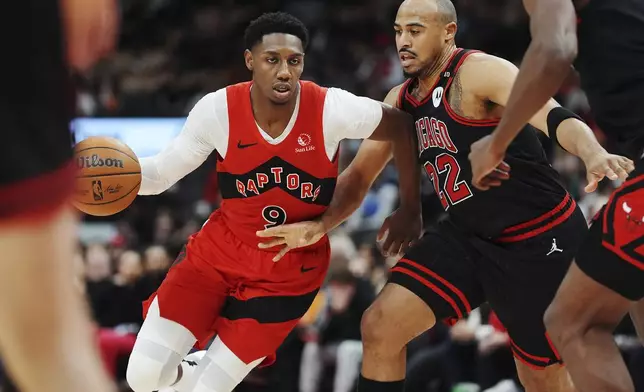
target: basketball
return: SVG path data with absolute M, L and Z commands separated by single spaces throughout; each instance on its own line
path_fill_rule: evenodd
M 74 155 L 78 170 L 76 177 L 75 191 L 73 202 L 76 208 L 85 213 L 95 216 L 108 216 L 120 212 L 129 206 L 137 195 L 141 182 L 141 167 L 135 154 L 127 145 L 116 139 L 108 137 L 90 137 L 77 144 L 74 149 Z

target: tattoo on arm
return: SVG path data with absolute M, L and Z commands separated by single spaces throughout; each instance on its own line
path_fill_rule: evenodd
M 459 74 L 457 73 L 451 86 L 449 90 L 449 103 L 453 111 L 458 114 L 462 116 L 464 115 L 461 104 L 463 91 Z

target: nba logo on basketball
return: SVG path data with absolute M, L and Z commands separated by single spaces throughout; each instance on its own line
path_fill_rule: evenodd
M 298 144 L 304 148 L 296 148 L 295 151 L 299 153 L 302 152 L 312 151 L 315 150 L 315 146 L 311 146 L 311 136 L 306 133 L 302 133 L 298 136 L 297 140 Z
M 100 180 L 94 180 L 93 182 L 92 180 L 92 185 L 93 197 L 95 201 L 98 201 L 103 200 L 104 196 L 102 186 L 102 184 Z

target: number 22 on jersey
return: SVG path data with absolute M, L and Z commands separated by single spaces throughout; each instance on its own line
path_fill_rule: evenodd
M 439 198 L 444 209 L 447 210 L 451 205 L 455 205 L 474 195 L 465 180 L 459 179 L 459 174 L 462 171 L 458 162 L 451 154 L 443 153 L 436 156 L 434 163 L 427 161 L 424 165 L 426 172 L 433 184 L 435 191 Z M 441 187 L 440 179 L 440 174 L 446 174 L 444 182 Z

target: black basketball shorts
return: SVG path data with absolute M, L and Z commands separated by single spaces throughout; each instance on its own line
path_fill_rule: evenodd
M 597 215 L 581 248 L 576 259 L 576 263 L 583 272 L 596 281 L 618 293 L 629 300 L 636 301 L 644 298 L 644 159 L 636 163 L 636 168 L 622 186 L 613 192 L 608 202 Z
M 64 55 L 62 27 L 60 20 L 57 0 L 27 0 L 18 2 L 8 2 L 8 8 L 0 16 L 1 26 L 21 26 L 18 34 L 8 32 L 0 35 L 0 42 L 6 55 L 3 62 L 4 67 L 0 77 L 0 117 L 2 141 L 0 145 L 0 222 L 26 217 L 34 218 L 58 207 L 73 192 L 72 140 L 69 127 L 74 108 L 74 93 Z
M 440 223 L 430 231 L 394 266 L 389 282 L 403 286 L 422 298 L 433 311 L 438 320 L 454 320 L 465 316 L 484 302 L 488 302 L 508 331 L 515 358 L 533 368 L 543 368 L 561 361 L 546 333 L 543 317 L 587 232 L 587 223 L 573 200 L 568 196 L 564 208 L 556 211 L 558 218 L 549 220 L 544 216 L 521 225 L 521 234 L 501 241 L 486 240 L 460 232 L 449 220 Z

